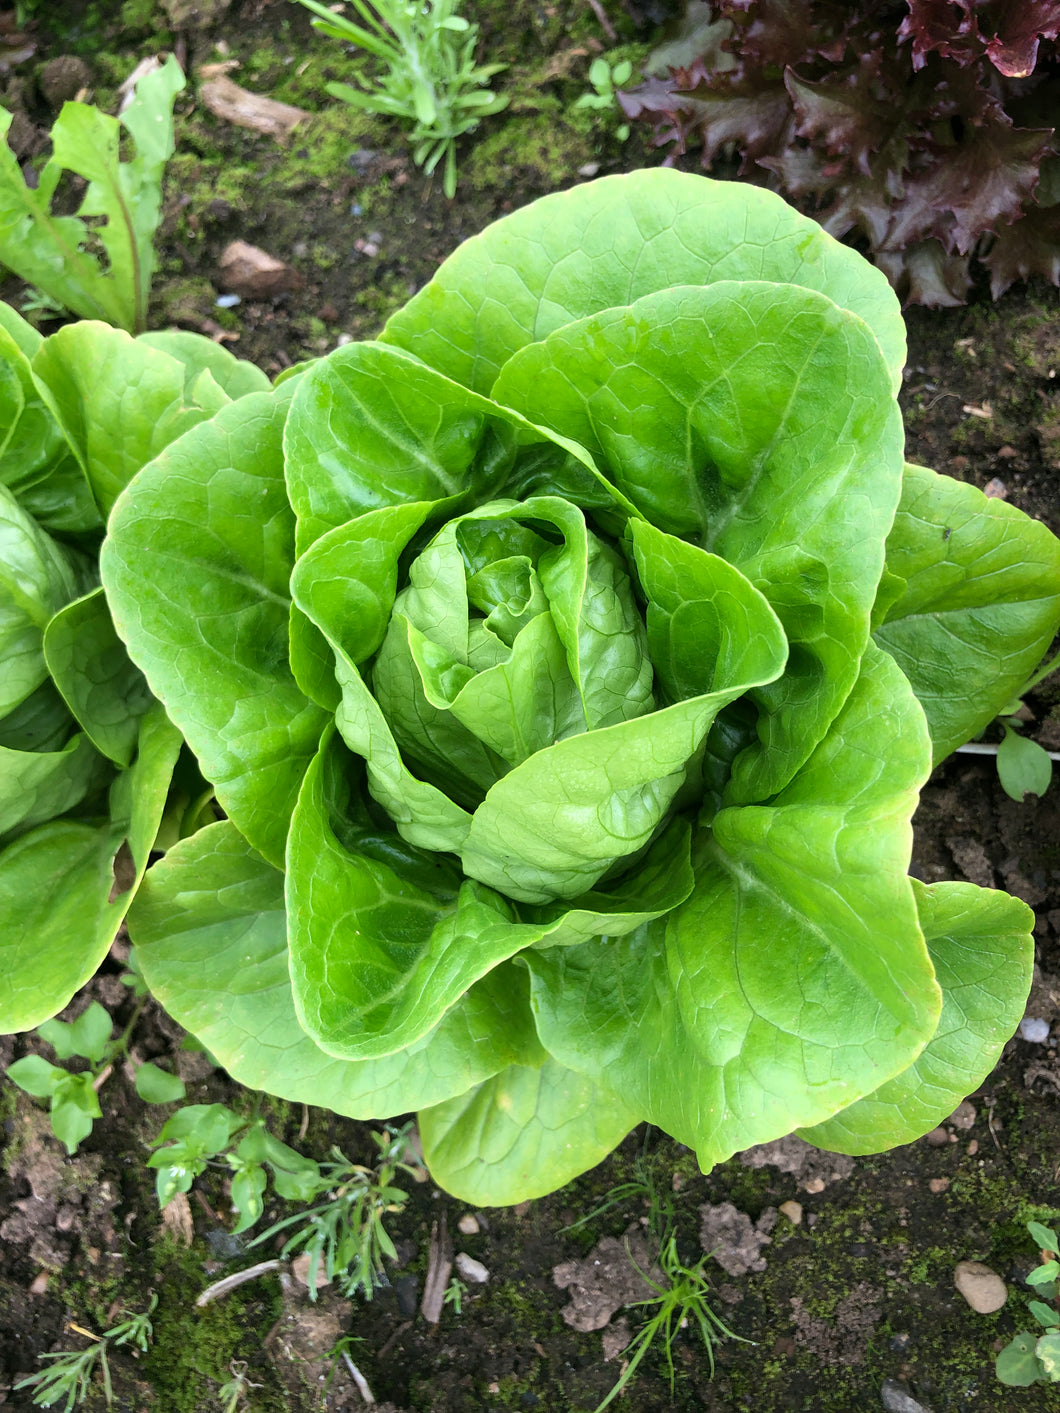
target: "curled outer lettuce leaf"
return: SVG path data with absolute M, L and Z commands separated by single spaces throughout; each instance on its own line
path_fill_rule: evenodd
M 940 1124 L 987 1077 L 1023 1015 L 1033 967 L 1033 912 L 1025 903 L 1008 895 L 961 883 L 941 883 L 929 887 L 912 880 L 918 913 L 944 999 L 936 1032 L 913 1064 L 870 1094 L 823 1123 L 801 1131 L 801 1136 L 825 1150 L 855 1154 L 871 1153 L 914 1141 Z
M 140 721 L 136 759 L 111 784 L 109 806 L 103 819 L 55 819 L 19 836 L 0 852 L 0 965 L 6 980 L 0 1007 L 0 1031 L 27 1031 L 59 1012 L 98 969 L 143 878 L 159 828 L 181 740 L 159 704 L 155 703 Z M 124 840 L 133 863 L 133 876 L 115 896 L 114 860 Z
M 147 465 L 116 503 L 101 555 L 101 569 L 116 627 L 136 663 L 197 756 L 224 809 L 251 844 L 275 865 L 282 865 L 288 824 L 301 781 L 327 718 L 300 690 L 289 667 L 289 576 L 293 561 L 294 521 L 284 486 L 281 439 L 293 385 L 289 383 L 274 393 L 253 393 L 223 408 L 214 418 L 191 429 Z
M 929 743 L 922 713 L 901 673 L 884 653 L 869 647 L 858 683 L 827 736 L 787 787 L 768 805 L 723 808 L 695 847 L 696 888 L 668 917 L 616 941 L 599 937 L 579 948 L 522 954 L 533 978 L 533 1004 L 542 1043 L 560 1062 L 614 1088 L 649 1118 L 695 1150 L 705 1169 L 745 1148 L 829 1117 L 910 1065 L 935 1031 L 942 1001 L 918 921 L 908 869 L 912 813 L 930 765 Z
M 539 200 L 497 222 L 459 246 L 418 294 L 388 321 L 382 337 L 477 392 L 488 393 L 505 362 L 519 350 L 567 324 L 612 307 L 628 305 L 650 293 L 681 285 L 708 285 L 720 280 L 761 280 L 818 290 L 865 321 L 880 344 L 896 391 L 905 359 L 905 333 L 897 298 L 881 273 L 768 191 L 663 169 L 603 178 Z
M 1060 542 L 1045 527 L 1003 501 L 989 498 L 975 487 L 915 465 L 905 465 L 900 505 L 886 545 L 886 568 L 893 580 L 875 637 L 905 671 L 927 715 L 936 763 L 980 732 L 1018 694 L 1048 650 L 1060 624 Z
M 283 876 L 250 848 L 228 821 L 207 827 L 173 847 L 149 872 L 128 920 L 149 988 L 167 1010 L 205 1045 L 238 1082 L 293 1100 L 323 1105 L 351 1117 L 368 1118 L 444 1101 L 513 1063 L 539 1064 L 542 1056 L 529 1015 L 524 977 L 503 967 L 469 991 L 436 1028 L 417 1043 L 379 1061 L 349 1062 L 327 1055 L 303 1031 L 296 1016 L 288 968 Z

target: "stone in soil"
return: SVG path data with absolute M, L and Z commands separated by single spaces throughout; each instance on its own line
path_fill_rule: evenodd
M 954 1280 L 956 1288 L 973 1310 L 981 1314 L 993 1313 L 1003 1308 L 1007 1298 L 1007 1287 L 1001 1277 L 980 1262 L 972 1261 L 961 1261 L 955 1269 Z
M 886 1379 L 881 1386 L 881 1403 L 886 1413 L 929 1413 L 928 1409 L 914 1398 L 903 1385 L 894 1380 Z

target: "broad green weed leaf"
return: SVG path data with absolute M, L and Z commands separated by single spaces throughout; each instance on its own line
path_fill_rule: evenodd
M 38 1034 L 54 1048 L 57 1058 L 63 1061 L 77 1055 L 96 1063 L 102 1060 L 112 1032 L 112 1021 L 106 1010 L 94 1000 L 74 1022 L 68 1023 L 52 1019 L 38 1027 Z
M 571 322 L 612 307 L 629 305 L 644 295 L 682 285 L 707 285 L 720 280 L 763 280 L 817 290 L 866 321 L 884 352 L 894 389 L 898 388 L 905 357 L 905 336 L 898 302 L 883 275 L 768 191 L 667 170 L 654 169 L 604 179 L 538 200 L 466 241 L 444 262 L 430 282 L 388 321 L 381 339 L 406 349 L 459 383 L 488 394 L 502 366 L 520 349 Z
M 904 581 L 904 590 L 888 609 L 874 636 L 904 670 L 928 716 L 936 764 L 959 745 L 979 734 L 1019 691 L 1045 655 L 1060 623 L 1060 544 L 1045 528 L 1009 504 L 986 496 L 973 486 L 907 463 L 904 471 L 901 502 L 886 544 L 887 569 Z
M 111 118 L 89 104 L 65 103 L 52 130 L 54 163 L 85 178 L 89 183 L 78 214 L 106 218 L 97 235 L 106 252 L 108 265 L 107 280 L 122 299 L 124 319 L 113 321 L 134 332 L 144 327 L 155 258 L 152 241 L 160 217 L 162 173 L 174 149 L 172 114 L 174 97 L 184 86 L 184 76 L 175 58 L 170 57 L 165 64 L 139 81 L 132 102 L 120 119 Z M 122 126 L 133 138 L 136 153 L 127 163 L 118 160 Z M 86 313 L 76 304 L 68 304 L 79 313 Z
M 353 1118 L 370 1118 L 441 1101 L 462 1092 L 535 1048 L 523 978 L 500 971 L 471 991 L 432 1034 L 381 1061 L 350 1062 L 336 1059 L 320 1049 L 299 1025 L 291 992 L 282 875 L 251 850 L 229 822 L 209 826 L 173 847 L 148 873 L 128 921 L 149 987 L 166 1009 L 198 1038 L 239 1083 L 294 1101 L 320 1104 Z
M 1031 979 L 1033 912 L 1017 898 L 964 883 L 942 883 L 928 887 L 912 880 L 920 923 L 944 1001 L 935 1034 L 911 1066 L 870 1094 L 822 1124 L 800 1130 L 802 1137 L 822 1148 L 852 1154 L 877 1152 L 914 1141 L 940 1124 L 989 1074 L 1022 1016 Z
M 1057 1236 L 1056 1232 L 1040 1223 L 1031 1221 L 1027 1224 L 1029 1233 L 1040 1249 L 1060 1255 L 1060 1240 Z
M 39 287 L 85 319 L 99 318 L 133 331 L 144 326 L 154 257 L 152 238 L 159 219 L 162 170 L 173 149 L 172 104 L 185 79 L 173 57 L 139 82 L 133 103 L 119 121 L 84 103 L 65 103 L 51 131 L 53 152 L 33 189 L 29 188 L 7 141 L 0 142 L 0 260 L 28 283 Z M 63 170 L 74 172 L 89 183 L 77 215 L 55 216 L 50 207 Z M 95 232 L 107 255 L 106 267 L 85 249 L 88 233 L 83 217 L 105 217 Z M 133 137 L 137 150 L 129 162 L 120 162 L 121 126 Z M 13 117 L 0 109 L 0 138 L 5 137 Z
M 289 579 L 294 557 L 294 525 L 284 489 L 280 441 L 290 393 L 246 395 L 166 449 L 116 504 L 100 563 L 115 624 L 132 657 L 197 756 L 224 809 L 248 839 L 276 864 L 282 863 L 288 823 L 303 773 L 316 748 L 326 715 L 300 692 L 288 661 Z M 182 493 L 176 502 L 163 489 L 179 478 Z M 141 569 L 147 562 L 152 568 L 145 582 Z
M 1053 1383 L 1060 1382 L 1060 1333 L 1052 1332 L 1041 1336 L 1035 1346 L 1035 1355 L 1041 1366 L 1045 1381 Z
M 1035 1356 L 1036 1336 L 1024 1332 L 1017 1335 L 996 1358 L 995 1365 L 996 1375 L 1000 1382 L 1009 1386 L 1026 1387 L 1032 1385 L 1042 1377 L 1042 1369 Z
M 638 1122 L 641 1116 L 605 1085 L 592 1082 L 548 1057 L 540 1067 L 510 1066 L 456 1099 L 419 1111 L 418 1122 L 426 1160 L 435 1180 L 458 1199 L 476 1205 L 509 1205 L 544 1195 L 560 1187 L 604 1158 Z
M 94 1120 L 102 1116 L 98 1098 L 93 1086 L 91 1073 L 70 1074 L 65 1072 L 56 1085 L 51 1097 L 50 1112 L 51 1125 L 56 1136 L 64 1145 L 68 1154 L 74 1154 L 83 1140 L 91 1133 Z
M 52 677 L 76 719 L 97 749 L 120 766 L 129 766 L 135 752 L 140 720 L 153 700 L 142 673 L 132 663 L 114 629 L 102 588 L 65 606 L 49 621 L 44 638 L 45 659 Z
M 29 284 L 46 290 L 65 306 L 86 318 L 99 318 L 118 325 L 130 325 L 133 314 L 131 291 L 123 291 L 105 276 L 97 259 L 83 250 L 87 232 L 83 221 L 76 216 L 55 216 L 49 207 L 63 168 L 53 154 L 41 171 L 36 189 L 29 188 L 7 137 L 13 114 L 0 110 L 0 261 Z

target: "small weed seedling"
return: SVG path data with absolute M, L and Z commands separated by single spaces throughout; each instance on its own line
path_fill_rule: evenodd
M 481 118 L 501 111 L 509 101 L 508 96 L 493 94 L 486 85 L 506 64 L 477 65 L 475 57 L 479 28 L 456 13 L 457 0 L 378 0 L 370 7 L 362 0 L 351 0 L 363 24 L 358 25 L 334 13 L 317 0 L 299 0 L 318 17 L 312 24 L 322 33 L 365 49 L 387 66 L 381 76 L 357 88 L 341 83 L 328 83 L 328 93 L 364 111 L 398 118 L 411 128 L 413 159 L 429 176 L 444 158 L 443 188 L 447 197 L 455 195 L 456 179 L 455 139 L 474 130 Z
M 467 1293 L 468 1287 L 460 1278 L 454 1275 L 450 1280 L 443 1297 L 444 1304 L 450 1305 L 457 1316 L 461 1315 L 463 1299 Z
M 1052 777 L 1052 761 L 1047 749 L 1020 734 L 1024 722 L 1019 714 L 1023 705 L 1022 697 L 1060 667 L 1060 655 L 1051 659 L 1026 682 L 1017 697 L 1012 700 L 998 718 L 1005 734 L 997 749 L 997 767 L 1000 783 L 1007 794 L 1021 804 L 1028 793 L 1041 797 L 1050 786 Z
M 707 1353 L 711 1376 L 714 1372 L 714 1346 L 723 1338 L 742 1339 L 730 1330 L 711 1309 L 708 1303 L 709 1287 L 704 1268 L 709 1256 L 705 1255 L 692 1267 L 685 1266 L 678 1256 L 675 1236 L 671 1232 L 663 1243 L 659 1261 L 667 1283 L 657 1285 L 645 1273 L 641 1273 L 658 1294 L 630 1307 L 655 1307 L 654 1311 L 623 1352 L 629 1357 L 626 1366 L 616 1383 L 594 1412 L 600 1413 L 619 1396 L 634 1377 L 641 1362 L 657 1339 L 661 1339 L 667 1364 L 672 1396 L 675 1379 L 673 1343 L 679 1329 L 686 1324 L 698 1328 Z
M 88 1396 L 91 1382 L 98 1366 L 102 1373 L 104 1395 L 108 1408 L 113 1404 L 113 1391 L 107 1354 L 108 1348 L 131 1344 L 145 1352 L 153 1333 L 151 1317 L 157 1305 L 157 1297 L 152 1295 L 148 1309 L 143 1313 L 131 1315 L 99 1336 L 70 1323 L 69 1329 L 93 1341 L 84 1351 L 65 1351 L 39 1356 L 43 1360 L 51 1361 L 48 1367 L 14 1385 L 14 1390 L 34 1388 L 33 1404 L 50 1408 L 65 1397 L 64 1413 L 68 1412 Z
M 231 1201 L 239 1216 L 235 1234 L 251 1228 L 262 1215 L 269 1168 L 278 1195 L 289 1200 L 310 1201 L 319 1192 L 322 1179 L 319 1166 L 270 1134 L 259 1117 L 242 1117 L 222 1104 L 183 1106 L 166 1122 L 155 1141 L 156 1150 L 148 1160 L 148 1166 L 156 1169 L 156 1191 L 160 1207 L 165 1208 L 178 1193 L 188 1193 L 194 1180 L 210 1166 L 224 1167 L 231 1171 Z
M 52 1019 L 39 1026 L 36 1033 L 52 1047 L 59 1061 L 81 1058 L 88 1061 L 89 1068 L 76 1074 L 35 1055 L 26 1056 L 10 1065 L 6 1074 L 16 1085 L 31 1096 L 48 1101 L 52 1130 L 71 1155 L 91 1132 L 94 1120 L 101 1116 L 98 1093 L 117 1061 L 128 1054 L 129 1041 L 143 1005 L 138 1006 L 122 1034 L 112 1039 L 112 1021 L 106 1010 L 95 1000 L 72 1024 Z M 183 1081 L 148 1061 L 137 1068 L 135 1082 L 137 1093 L 147 1103 L 170 1103 L 185 1097 Z
M 146 328 L 147 305 L 155 260 L 152 241 L 160 219 L 162 175 L 174 147 L 172 113 L 175 96 L 184 86 L 184 74 L 172 56 L 165 64 L 142 77 L 130 105 L 119 119 L 81 102 L 65 102 L 51 132 L 52 152 L 33 185 L 28 185 L 13 150 L 5 140 L 13 115 L 0 107 L 0 262 L 32 286 L 37 296 L 88 319 L 100 319 L 137 334 Z M 56 215 L 51 205 L 64 173 L 72 173 L 88 184 L 77 215 Z M 123 130 L 135 145 L 135 156 L 126 162 L 120 158 Z
M 376 1286 L 383 1283 L 383 1258 L 396 1259 L 396 1250 L 383 1222 L 385 1215 L 403 1210 L 408 1193 L 392 1184 L 400 1170 L 414 1175 L 417 1169 L 406 1160 L 411 1152 L 410 1124 L 400 1129 L 372 1133 L 380 1154 L 373 1168 L 351 1163 L 337 1147 L 332 1149 L 333 1161 L 319 1165 L 313 1192 L 305 1198 L 327 1195 L 326 1201 L 274 1224 L 249 1244 L 257 1246 L 282 1230 L 295 1228 L 280 1253 L 285 1257 L 302 1251 L 311 1257 L 307 1281 L 311 1298 L 315 1298 L 317 1274 L 322 1270 L 327 1282 L 337 1281 L 342 1294 L 350 1299 L 360 1291 L 369 1300 Z
M 1008 1386 L 1027 1386 L 1037 1383 L 1060 1383 L 1060 1309 L 1058 1305 L 1058 1279 L 1060 1275 L 1060 1246 L 1056 1232 L 1032 1220 L 1027 1226 L 1041 1253 L 1042 1263 L 1026 1278 L 1044 1299 L 1028 1300 L 1028 1309 L 1041 1328 L 1038 1332 L 1021 1331 L 997 1357 L 995 1368 L 998 1379 Z
M 229 1364 L 230 1379 L 222 1385 L 219 1391 L 219 1397 L 221 1401 L 222 1413 L 236 1413 L 240 1403 L 247 1398 L 249 1391 L 263 1386 L 248 1379 L 247 1374 L 248 1365 L 246 1361 L 233 1359 Z
M 614 110 L 616 102 L 616 90 L 629 81 L 632 74 L 632 63 L 628 60 L 623 60 L 612 66 L 605 57 L 596 57 L 590 67 L 588 77 L 594 91 L 578 98 L 574 105 L 575 110 L 594 110 L 599 111 Z M 622 143 L 629 137 L 630 125 L 624 122 L 616 128 L 616 135 Z

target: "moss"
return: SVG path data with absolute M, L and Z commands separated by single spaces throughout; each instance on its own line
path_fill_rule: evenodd
M 154 1339 L 142 1362 L 143 1372 L 157 1393 L 159 1407 L 170 1413 L 196 1413 L 205 1401 L 214 1402 L 218 1385 L 229 1377 L 229 1363 L 234 1359 L 248 1360 L 250 1377 L 263 1386 L 255 1391 L 254 1413 L 279 1413 L 284 1407 L 283 1397 L 260 1350 L 265 1336 L 279 1316 L 282 1304 L 274 1277 L 248 1283 L 225 1297 L 199 1309 L 194 1302 L 204 1286 L 201 1251 L 188 1250 L 162 1238 L 154 1249 L 154 1273 L 160 1300 L 154 1319 Z
M 586 135 L 577 131 L 566 120 L 547 113 L 530 116 L 512 116 L 502 123 L 488 136 L 476 142 L 462 164 L 461 175 L 475 190 L 502 189 L 516 185 L 532 184 L 535 189 L 549 191 L 571 180 L 579 167 L 593 158 L 593 147 Z
M 350 157 L 358 150 L 368 146 L 385 144 L 388 136 L 380 120 L 339 102 L 321 112 L 313 115 L 294 132 L 290 148 L 282 167 L 276 174 L 276 184 L 283 191 L 299 190 L 309 183 L 328 188 L 340 178 L 351 176 Z M 359 189 L 357 199 L 363 204 L 365 196 Z

